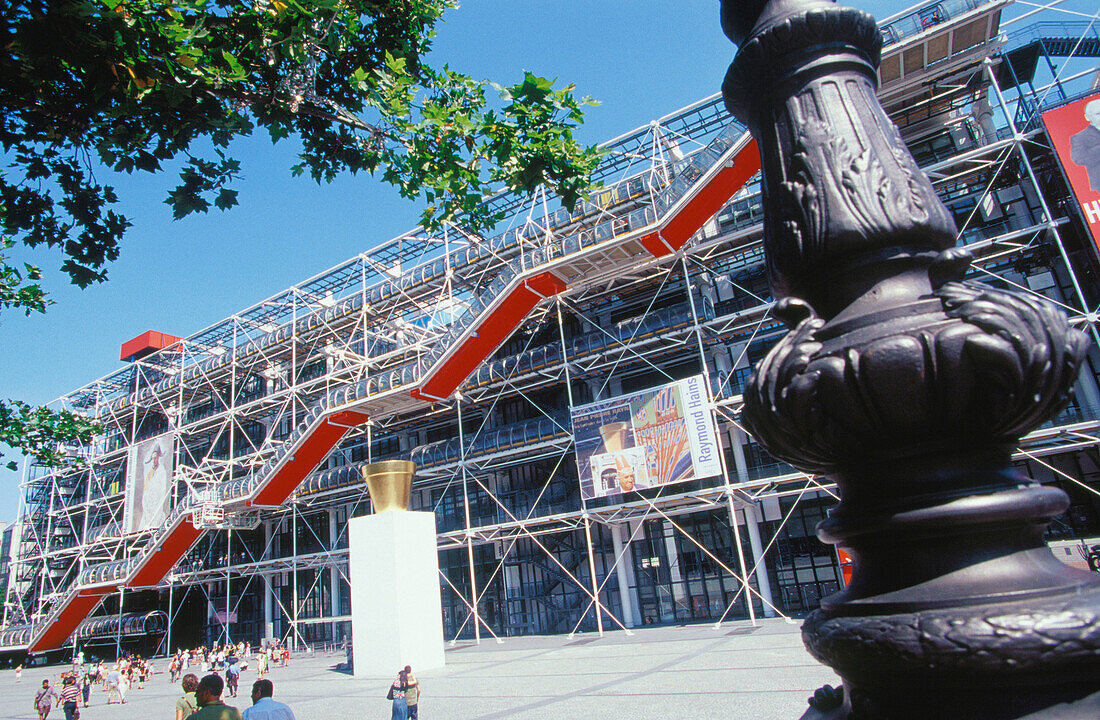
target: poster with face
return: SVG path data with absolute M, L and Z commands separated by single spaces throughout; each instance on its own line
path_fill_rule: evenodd
M 1043 113 L 1042 119 L 1064 173 L 1072 189 L 1077 206 L 1093 239 L 1095 245 L 1100 249 L 1100 90 L 1082 98 Z
M 131 448 L 128 457 L 127 480 L 125 491 L 123 533 L 131 533 L 157 527 L 166 519 L 170 504 L 174 458 L 174 439 L 170 433 L 149 440 Z
M 661 386 L 573 408 L 572 417 L 582 495 L 587 499 L 625 494 L 633 491 L 719 475 L 721 467 L 703 376 L 699 375 Z

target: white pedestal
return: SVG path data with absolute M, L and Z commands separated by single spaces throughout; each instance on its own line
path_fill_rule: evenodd
M 438 562 L 434 514 L 429 512 L 398 512 L 394 511 L 354 518 L 349 521 L 349 559 L 354 665 L 354 676 L 392 678 L 406 665 L 411 665 L 414 672 L 442 667 L 445 663 Z

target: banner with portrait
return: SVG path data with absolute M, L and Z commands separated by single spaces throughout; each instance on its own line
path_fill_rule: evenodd
M 174 438 L 172 434 L 165 434 L 131 447 L 129 452 L 124 502 L 124 514 L 123 533 L 131 533 L 157 527 L 166 519 L 170 505 L 174 464 Z
M 1100 90 L 1089 95 L 1043 113 L 1042 119 L 1075 198 L 1075 204 L 1081 213 L 1095 245 L 1100 249 Z
M 572 418 L 582 496 L 587 499 L 620 495 L 639 489 L 652 488 L 721 474 L 721 465 L 703 376 L 696 375 L 677 382 L 573 408 Z

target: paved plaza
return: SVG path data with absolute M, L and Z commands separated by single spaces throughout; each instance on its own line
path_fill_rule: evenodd
M 503 717 L 530 720 L 617 717 L 639 720 L 679 718 L 736 720 L 798 718 L 806 709 L 806 699 L 821 683 L 839 683 L 832 671 L 816 663 L 802 647 L 798 624 L 763 619 L 755 629 L 747 622 L 726 623 L 719 630 L 710 625 L 637 629 L 632 636 L 613 631 L 600 638 L 594 634 L 509 638 L 498 644 L 490 637 L 479 645 L 461 640 L 446 651 L 446 669 L 416 672 L 422 684 L 421 717 L 427 720 L 491 720 Z M 390 679 L 356 679 L 337 670 L 343 654 L 296 655 L 288 668 L 275 668 L 269 675 L 275 686 L 275 699 L 289 703 L 299 720 L 389 719 L 390 703 L 384 697 Z M 95 688 L 89 709 L 82 710 L 81 720 L 171 720 L 179 688 L 169 683 L 161 661 L 156 677 L 143 690 L 131 689 L 127 704 L 106 706 L 106 693 Z M 34 692 L 45 676 L 55 681 L 63 667 L 28 668 L 17 685 L 13 671 L 0 671 L 0 690 L 6 701 L 0 709 L 0 718 L 37 718 L 32 708 Z M 251 669 L 242 674 L 240 697 L 226 700 L 242 709 L 251 703 L 247 696 L 256 673 Z M 55 707 L 50 720 L 63 720 L 64 712 Z

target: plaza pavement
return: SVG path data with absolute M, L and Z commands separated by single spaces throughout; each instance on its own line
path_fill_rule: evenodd
M 415 672 L 422 684 L 421 717 L 425 720 L 563 720 L 612 717 L 633 720 L 670 719 L 775 720 L 800 717 L 813 690 L 824 683 L 839 684 L 832 671 L 816 663 L 803 648 L 798 625 L 769 619 L 754 628 L 747 622 L 727 623 L 717 630 L 711 624 L 637 629 L 631 637 L 620 631 L 596 634 L 508 638 L 499 644 L 490 637 L 478 645 L 464 640 L 447 649 L 445 669 Z M 294 655 L 288 668 L 276 668 L 268 675 L 275 685 L 275 698 L 290 705 L 298 720 L 389 719 L 391 705 L 384 697 L 390 678 L 354 678 L 337 670 L 343 654 Z M 126 705 L 106 705 L 105 691 L 93 689 L 90 708 L 81 711 L 81 720 L 172 720 L 179 689 L 167 680 L 166 663 L 159 662 L 157 675 L 143 690 L 131 689 Z M 32 699 L 44 676 L 56 680 L 63 667 L 26 668 L 18 685 L 11 670 L 0 671 L 0 718 L 36 719 Z M 226 701 L 244 710 L 255 674 L 251 668 L 242 673 L 239 698 Z M 55 707 L 49 720 L 63 720 L 64 712 Z

